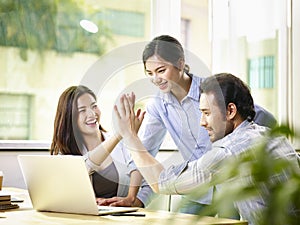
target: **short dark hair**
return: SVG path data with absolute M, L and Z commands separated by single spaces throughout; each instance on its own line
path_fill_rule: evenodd
M 255 112 L 253 99 L 251 95 L 249 87 L 240 79 L 232 74 L 226 73 L 220 73 L 207 78 L 201 83 L 200 88 L 201 93 L 212 93 L 215 95 L 218 105 L 224 114 L 225 115 L 227 107 L 229 103 L 233 103 L 237 106 L 237 111 L 244 120 L 252 121 L 255 116 Z

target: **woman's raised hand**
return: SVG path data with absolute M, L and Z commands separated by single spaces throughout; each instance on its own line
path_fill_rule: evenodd
M 145 112 L 144 110 L 142 113 L 141 109 L 138 109 L 135 114 L 134 110 L 135 102 L 135 97 L 136 97 L 134 93 L 133 92 L 130 94 L 126 94 L 126 98 L 128 99 L 131 110 L 132 115 L 136 115 L 134 117 L 134 125 L 136 133 L 137 133 L 141 125 L 144 118 Z
M 133 92 L 129 94 L 123 94 L 120 98 L 120 104 L 119 106 L 115 105 L 114 108 L 116 123 L 115 123 L 117 127 L 117 131 L 123 138 L 129 135 L 136 135 L 141 125 L 144 118 L 145 112 L 142 112 L 139 108 L 136 113 L 136 115 L 134 111 L 135 99 L 135 95 Z

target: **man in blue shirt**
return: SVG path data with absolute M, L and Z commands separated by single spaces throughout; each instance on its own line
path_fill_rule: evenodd
M 240 79 L 230 74 L 219 74 L 205 79 L 201 86 L 200 109 L 202 113 L 200 122 L 201 126 L 205 128 L 212 143 L 211 149 L 198 159 L 178 166 L 172 166 L 166 169 L 148 152 L 134 130 L 134 124 L 131 122 L 134 117 L 133 108 L 133 102 L 124 96 L 120 99 L 122 103 L 120 108 L 115 107 L 116 117 L 120 132 L 127 147 L 130 151 L 133 159 L 145 179 L 155 192 L 166 194 L 178 194 L 185 195 L 197 190 L 202 184 L 209 183 L 213 177 L 224 169 L 222 162 L 227 159 L 237 157 L 242 153 L 246 152 L 260 143 L 263 138 L 268 135 L 269 131 L 267 127 L 257 125 L 253 121 L 255 114 L 254 106 L 252 97 L 248 88 Z M 255 224 L 260 219 L 263 208 L 268 207 L 265 201 L 269 193 L 268 186 L 264 186 L 254 197 L 245 199 L 234 203 L 237 209 L 243 219 L 248 220 L 249 224 Z M 296 152 L 285 137 L 277 137 L 270 140 L 267 149 L 267 154 L 273 155 L 276 158 L 284 158 L 290 161 L 300 173 L 298 161 L 299 159 Z M 271 182 L 284 182 L 289 179 L 289 171 L 283 171 L 278 175 L 275 170 Z M 251 181 L 251 177 L 248 179 L 241 179 L 241 182 L 247 182 Z M 217 186 L 222 189 L 222 183 Z

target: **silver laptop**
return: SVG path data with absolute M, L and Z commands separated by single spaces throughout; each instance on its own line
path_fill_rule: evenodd
M 30 197 L 34 209 L 38 211 L 46 211 L 81 214 L 100 215 L 105 215 L 117 213 L 138 211 L 138 208 L 134 207 L 121 207 L 99 206 L 96 203 L 95 197 L 93 189 L 84 160 L 81 156 L 59 155 L 19 155 L 18 159 L 22 172 Z

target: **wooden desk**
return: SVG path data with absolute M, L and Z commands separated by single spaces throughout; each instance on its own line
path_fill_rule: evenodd
M 194 215 L 178 213 L 173 213 L 165 211 L 152 211 L 145 209 L 140 209 L 139 212 L 143 212 L 147 215 L 144 217 L 120 216 L 122 217 L 114 216 L 98 216 L 84 215 L 60 213 L 44 212 L 38 212 L 33 209 L 29 197 L 28 192 L 25 190 L 13 188 L 3 188 L 3 192 L 10 193 L 14 197 L 24 199 L 24 203 L 17 203 L 20 207 L 19 209 L 9 210 L 3 213 L 0 213 L 0 224 L 16 224 L 20 225 L 25 224 L 29 225 L 40 224 L 64 224 L 69 225 L 82 224 L 87 225 L 91 224 L 114 225 L 136 225 L 134 224 L 143 225 L 182 225 L 197 225 L 220 224 L 230 224 L 247 225 L 248 223 L 244 221 L 240 221 L 229 219 L 209 217 L 203 217 L 199 218 Z

